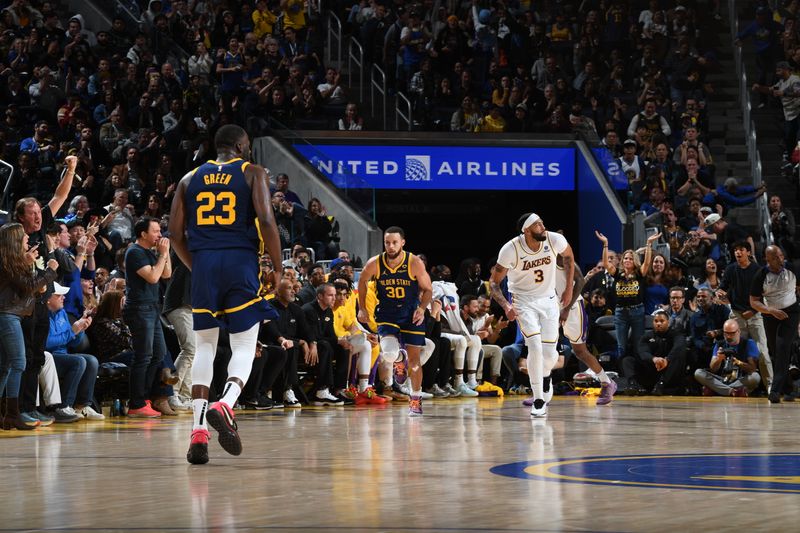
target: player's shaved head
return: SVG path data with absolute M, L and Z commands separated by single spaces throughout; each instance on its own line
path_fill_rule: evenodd
M 217 132 L 214 138 L 214 142 L 217 152 L 224 150 L 231 150 L 238 151 L 237 144 L 242 144 L 242 141 L 248 137 L 244 129 L 237 125 L 233 124 L 228 124 L 220 127 Z

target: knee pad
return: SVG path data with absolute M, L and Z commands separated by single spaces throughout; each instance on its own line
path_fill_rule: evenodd
M 191 379 L 193 385 L 204 386 L 209 387 L 213 377 L 213 363 L 216 352 L 219 333 L 219 328 L 196 331 L 196 351 L 194 360 L 191 369 Z
M 235 377 L 246 383 L 251 371 L 256 348 L 259 326 L 258 322 L 248 330 L 236 333 L 230 333 L 229 338 L 232 353 L 228 368 L 228 379 Z
M 386 361 L 392 363 L 400 360 L 400 345 L 398 339 L 393 336 L 387 336 L 380 339 L 381 354 L 381 358 Z

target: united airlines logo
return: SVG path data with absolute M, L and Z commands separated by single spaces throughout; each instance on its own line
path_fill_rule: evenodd
M 405 181 L 430 181 L 431 177 L 431 163 L 429 155 L 405 155 Z
M 495 466 L 489 471 L 498 475 L 527 480 L 607 485 L 647 488 L 800 494 L 800 453 L 725 453 L 719 454 L 681 454 L 585 457 L 580 458 L 512 463 Z

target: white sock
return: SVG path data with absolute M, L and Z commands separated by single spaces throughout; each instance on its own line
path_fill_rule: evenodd
M 359 392 L 363 393 L 368 387 L 368 379 L 366 378 L 360 378 L 358 381 L 358 392 Z
M 208 399 L 193 399 L 192 404 L 194 420 L 193 426 L 193 430 L 200 429 L 207 429 L 206 422 L 206 413 L 208 405 Z
M 455 387 L 457 388 L 464 384 L 463 373 L 456 373 L 455 378 Z
M 612 381 L 611 380 L 603 369 L 601 372 L 596 374 L 596 375 L 601 383 L 609 383 Z
M 223 395 L 220 400 L 231 408 L 235 405 L 238 398 L 241 393 L 241 388 L 238 383 L 232 381 L 228 381 L 225 386 Z

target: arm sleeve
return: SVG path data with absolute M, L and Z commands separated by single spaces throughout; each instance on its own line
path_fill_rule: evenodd
M 750 292 L 750 296 L 754 296 L 760 299 L 763 295 L 763 285 L 766 275 L 766 268 L 761 268 L 754 277 L 751 285 Z
M 132 247 L 126 252 L 125 261 L 126 272 L 130 275 L 138 274 L 137 273 L 139 269 L 145 266 L 150 266 L 151 264 L 144 250 L 138 247 Z

